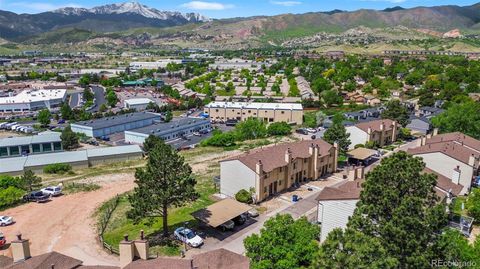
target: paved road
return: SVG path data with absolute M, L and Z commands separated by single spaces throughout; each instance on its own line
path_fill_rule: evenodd
M 96 99 L 95 106 L 89 111 L 94 112 L 98 112 L 102 104 L 106 103 L 104 90 L 102 87 L 98 86 L 91 86 L 91 88 L 95 96 L 95 101 Z
M 70 96 L 70 100 L 69 104 L 71 108 L 77 108 L 75 107 L 79 106 L 80 98 L 80 94 L 82 93 L 72 93 Z

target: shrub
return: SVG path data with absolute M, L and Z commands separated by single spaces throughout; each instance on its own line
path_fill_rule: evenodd
M 243 203 L 247 203 L 247 204 L 252 202 L 252 198 L 251 194 L 247 190 L 243 189 L 238 192 L 237 192 L 235 196 L 236 200 Z
M 13 205 L 19 202 L 24 194 L 24 191 L 18 188 L 11 186 L 8 187 L 8 188 L 0 190 L 0 208 L 4 208 L 8 206 Z
M 43 172 L 47 174 L 63 174 L 72 170 L 72 169 L 71 165 L 62 163 L 57 163 L 55 164 L 50 164 L 46 166 L 43 168 Z
M 231 132 L 228 132 L 224 133 L 216 133 L 211 137 L 207 139 L 202 141 L 201 144 L 203 146 L 225 147 L 229 147 L 235 145 L 235 135 Z
M 466 207 L 468 214 L 469 215 L 474 218 L 478 222 L 480 218 L 480 189 L 473 189 L 469 196 L 468 197 L 466 203 Z
M 289 135 L 291 132 L 292 128 L 288 123 L 284 122 L 276 122 L 271 124 L 270 124 L 267 129 L 267 134 L 270 136 L 274 136 Z
M 363 144 L 356 144 L 354 147 L 355 149 L 360 148 L 365 148 L 365 145 Z

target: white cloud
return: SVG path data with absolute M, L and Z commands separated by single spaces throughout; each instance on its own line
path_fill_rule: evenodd
M 15 2 L 7 5 L 11 6 L 24 9 L 31 11 L 41 12 L 50 11 L 65 7 L 74 7 L 78 8 L 83 6 L 73 3 L 66 3 L 68 4 L 57 5 L 45 2 Z
M 288 7 L 299 5 L 300 5 L 303 3 L 299 1 L 271 1 L 270 3 L 275 5 L 279 5 L 283 6 Z
M 230 4 L 226 4 L 215 2 L 194 1 L 190 2 L 186 3 L 185 3 L 181 5 L 182 7 L 194 10 L 222 10 L 229 9 L 234 7 L 234 5 Z

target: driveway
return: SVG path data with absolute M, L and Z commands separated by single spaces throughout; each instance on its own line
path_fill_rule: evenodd
M 98 112 L 102 104 L 106 103 L 105 97 L 105 93 L 103 87 L 99 86 L 92 85 L 91 88 L 94 94 L 95 98 L 95 106 L 89 111 L 94 112 Z
M 32 255 L 37 255 L 52 251 L 56 251 L 61 253 L 84 261 L 84 265 L 118 265 L 118 258 L 104 252 L 97 240 L 96 221 L 94 215 L 96 208 L 116 195 L 129 191 L 134 187 L 133 174 L 119 174 L 115 175 L 104 175 L 97 178 L 91 178 L 92 182 L 101 182 L 102 188 L 96 191 L 79 193 L 53 198 L 50 202 L 43 204 L 30 203 L 6 210 L 2 214 L 13 216 L 16 222 L 15 224 L 1 229 L 8 241 L 13 240 L 18 232 L 22 233 L 24 238 L 30 239 L 30 246 Z M 2 250 L 0 255 L 8 255 L 9 250 Z

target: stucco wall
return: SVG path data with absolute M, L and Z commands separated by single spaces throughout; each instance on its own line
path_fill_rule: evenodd
M 323 242 L 331 231 L 336 228 L 340 228 L 344 229 L 348 222 L 349 217 L 353 215 L 358 200 L 333 200 L 329 201 L 319 201 L 318 208 L 318 222 L 321 223 L 321 232 L 320 241 Z
M 351 134 L 349 138 L 351 142 L 349 149 L 354 149 L 354 146 L 358 144 L 365 144 L 367 141 L 367 133 L 360 129 L 355 126 L 347 126 L 346 129 L 347 133 Z
M 221 193 L 231 197 L 234 197 L 239 190 L 244 189 L 248 191 L 251 187 L 255 188 L 255 172 L 250 169 L 238 160 L 233 160 L 231 161 L 224 161 L 220 163 L 220 191 Z

